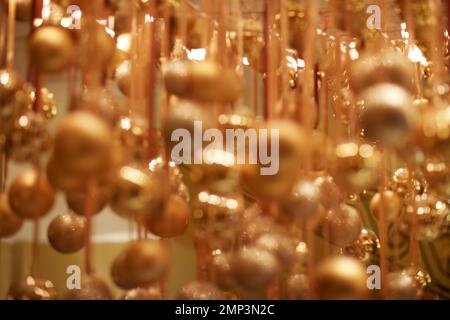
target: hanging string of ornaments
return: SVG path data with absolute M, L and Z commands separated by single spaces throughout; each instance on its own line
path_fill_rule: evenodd
M 34 222 L 33 250 L 29 275 L 9 288 L 8 299 L 114 299 L 106 280 L 96 275 L 93 260 L 92 225 L 105 206 L 130 223 L 133 240 L 114 260 L 109 268 L 112 282 L 124 291 L 120 299 L 168 299 L 167 279 L 174 270 L 168 240 L 189 233 L 196 250 L 197 278 L 178 290 L 177 299 L 397 299 L 450 298 L 449 270 L 450 220 L 450 115 L 448 1 L 434 0 L 323 0 L 226 0 L 111 0 L 107 1 L 63 0 L 1 0 L 0 17 L 0 147 L 1 157 L 0 238 L 8 238 L 19 232 L 25 219 Z M 262 164 L 235 164 L 235 154 L 217 149 L 202 163 L 178 164 L 171 158 L 173 130 L 182 129 L 194 136 L 198 121 L 206 128 L 279 131 L 279 171 L 273 175 L 261 175 Z M 57 193 L 64 193 L 68 209 L 55 217 L 48 226 L 48 242 L 57 253 L 68 254 L 84 250 L 85 261 L 80 288 L 57 293 L 50 279 L 41 278 L 37 269 L 40 219 L 52 211 Z M 16 21 L 29 22 L 27 44 L 29 63 L 25 76 L 14 70 Z M 45 80 L 62 73 L 67 73 L 69 110 L 60 115 L 53 93 L 43 86 Z M 379 265 L 382 286 L 369 291 L 367 269 Z M 374 1 L 379 9 L 380 28 L 368 28 L 368 10 Z M 5 185 L 11 162 L 31 165 Z M 444 276 L 429 266 L 444 263 Z M 439 242 L 448 250 L 428 251 Z M 61 119 L 54 130 L 49 129 L 57 114 Z

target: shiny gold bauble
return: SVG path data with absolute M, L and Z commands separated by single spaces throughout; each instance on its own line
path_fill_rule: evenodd
M 245 289 L 251 291 L 262 291 L 268 288 L 268 287 L 275 278 L 280 269 L 279 263 L 274 255 L 266 250 L 255 247 L 243 247 L 235 253 L 232 259 L 232 268 L 236 282 Z
M 364 107 L 360 110 L 359 119 L 359 125 L 363 132 L 364 137 L 372 141 L 379 142 L 388 146 L 400 146 L 404 144 L 415 119 L 414 110 L 411 106 L 413 101 L 411 93 L 397 85 L 386 83 L 376 85 L 372 86 L 361 93 L 360 98 L 364 100 Z
M 124 294 L 121 299 L 124 300 L 161 300 L 162 298 L 161 294 L 159 290 L 153 287 L 150 287 L 146 288 L 138 288 L 130 290 L 125 293 Z
M 292 274 L 287 277 L 286 282 L 286 298 L 289 300 L 304 300 L 309 298 L 310 294 L 310 282 L 306 274 Z
M 223 292 L 211 283 L 203 281 L 193 281 L 186 284 L 181 287 L 177 295 L 176 299 L 179 300 L 224 300 L 225 298 Z
M 113 300 L 114 298 L 112 293 L 106 281 L 101 278 L 94 276 L 89 275 L 87 276 L 82 276 L 81 278 L 80 289 L 69 289 L 66 294 L 64 298 L 66 300 Z
M 392 272 L 387 275 L 387 286 L 388 286 L 386 298 L 394 300 L 412 300 L 417 299 L 420 293 L 419 288 L 413 276 L 410 275 L 404 272 Z
M 356 240 L 352 243 L 346 246 L 345 251 L 347 254 L 359 259 L 367 265 L 377 264 L 379 257 L 379 253 L 380 243 L 376 234 L 371 230 L 366 229 L 362 229 L 359 235 Z
M 121 253 L 113 262 L 111 269 L 111 276 L 115 284 L 124 289 L 131 289 L 143 286 L 149 286 L 153 285 L 160 280 L 167 270 L 168 264 L 168 253 L 163 245 L 159 241 L 151 240 L 144 240 L 142 241 L 134 242 Z
M 395 171 L 389 184 L 391 189 L 396 193 L 403 199 L 409 198 L 410 188 L 412 188 L 414 195 L 419 195 L 427 191 L 428 185 L 423 181 L 417 179 L 413 176 L 413 186 L 409 187 L 410 181 L 410 174 L 408 169 L 404 168 L 400 168 Z
M 319 207 L 321 199 L 321 193 L 319 187 L 312 181 L 305 180 L 301 180 L 295 184 L 293 188 L 286 199 L 282 201 L 280 205 L 283 212 L 291 217 L 299 219 L 308 219 L 313 215 L 318 212 Z
M 56 132 L 54 146 L 54 156 L 59 165 L 71 172 L 79 174 L 91 175 L 96 176 L 110 168 L 112 160 L 112 131 L 106 122 L 92 113 L 85 111 L 76 111 L 67 115 L 61 122 Z
M 256 247 L 267 251 L 271 253 L 279 260 L 280 266 L 284 269 L 289 269 L 294 260 L 296 251 L 296 243 L 294 239 L 285 234 L 272 232 L 270 233 L 266 233 L 261 235 L 255 240 L 254 245 Z
M 407 211 L 408 219 L 410 224 L 415 226 L 415 236 L 417 240 L 431 241 L 442 235 L 443 229 L 442 227 L 446 222 L 450 213 L 450 209 L 446 202 L 429 193 L 424 193 L 420 195 L 416 195 L 412 203 L 408 206 Z
M 324 259 L 318 264 L 313 281 L 315 291 L 318 299 L 333 300 L 343 300 L 366 299 L 368 296 L 368 290 L 366 282 L 367 278 L 366 268 L 363 263 L 354 258 L 343 256 L 337 256 Z
M 69 209 L 75 213 L 82 216 L 86 216 L 86 210 L 85 206 L 87 199 L 88 195 L 84 192 L 67 192 L 65 195 L 65 199 Z M 105 190 L 100 190 L 92 200 L 94 204 L 93 212 L 90 214 L 98 214 L 104 209 L 107 204 L 109 199 L 107 194 Z
M 267 150 L 269 150 L 274 142 L 278 142 L 279 148 L 279 162 L 272 156 L 272 164 L 273 168 L 268 169 L 269 165 L 257 164 L 259 165 L 248 165 L 244 166 L 242 173 L 244 184 L 255 197 L 266 200 L 280 199 L 286 196 L 297 181 L 299 171 L 304 156 L 306 140 L 304 131 L 296 123 L 289 120 L 272 120 L 259 129 L 266 129 L 268 137 L 266 141 L 259 140 L 260 146 L 267 141 Z M 276 153 L 272 154 L 276 157 Z
M 60 215 L 54 218 L 48 226 L 47 235 L 50 244 L 58 253 L 69 254 L 74 253 L 82 249 L 85 243 L 86 237 L 85 219 L 84 218 L 72 213 Z
M 23 220 L 17 216 L 12 210 L 9 204 L 8 195 L 4 193 L 0 193 L 0 238 L 6 238 L 11 236 L 18 232 L 22 226 Z
M 379 192 L 374 195 L 370 203 L 370 209 L 371 213 L 375 215 L 375 216 L 379 221 L 382 211 L 385 216 L 387 222 L 390 223 L 395 222 L 400 215 L 402 211 L 403 204 L 401 199 L 396 193 L 392 191 L 387 190 L 383 192 L 383 197 Z
M 27 170 L 16 177 L 11 184 L 9 192 L 9 202 L 14 212 L 20 217 L 24 219 L 37 219 L 47 214 L 52 208 L 55 202 L 55 192 L 47 180 L 46 175 L 41 172 L 34 170 Z
M 188 220 L 190 211 L 188 205 L 183 198 L 177 195 L 170 195 L 166 200 L 162 210 L 157 210 L 153 212 L 149 212 L 142 217 L 145 226 L 150 232 L 162 238 L 171 238 L 182 235 L 185 231 L 188 225 Z
M 127 166 L 120 168 L 115 179 L 113 181 L 111 188 L 110 205 L 112 210 L 121 217 L 128 219 L 133 219 L 146 214 L 152 214 L 155 210 L 159 210 L 163 208 L 167 186 L 165 181 L 157 178 L 156 176 L 135 167 Z
M 8 300 L 57 300 L 58 298 L 56 290 L 52 282 L 49 280 L 27 276 L 25 279 L 19 282 L 12 284 L 8 292 L 7 297 Z
M 215 102 L 230 103 L 235 101 L 241 95 L 241 86 L 242 80 L 234 70 L 222 68 L 221 66 L 213 62 L 208 61 L 204 61 L 197 63 L 182 61 L 175 61 L 165 66 L 163 70 L 164 80 L 168 92 L 181 98 L 190 99 L 202 102 Z
M 46 73 L 54 73 L 62 71 L 68 67 L 73 62 L 75 50 L 75 44 L 70 32 L 62 27 L 50 25 L 44 25 L 34 30 L 28 39 L 29 53 L 32 64 L 40 71 Z
M 351 193 L 359 193 L 366 189 L 372 188 L 376 186 L 379 177 L 380 153 L 376 148 L 369 144 L 363 142 L 352 141 L 343 143 L 337 145 L 335 149 L 335 155 L 334 160 L 332 163 L 333 170 L 332 171 L 334 180 L 338 186 L 342 188 L 344 192 Z
M 390 83 L 395 84 L 411 92 L 415 90 L 413 81 L 415 72 L 413 63 L 409 61 L 407 57 L 394 49 L 384 49 L 377 52 L 369 52 L 364 56 L 354 61 L 352 66 L 351 75 L 351 88 L 357 93 L 359 93 L 373 85 L 381 83 Z
M 332 244 L 342 247 L 351 243 L 356 240 L 362 229 L 362 225 L 360 213 L 355 208 L 342 203 L 340 206 L 330 209 L 322 220 L 322 228 L 324 237 Z
M 5 113 L 7 105 L 11 103 L 14 98 L 16 93 L 21 89 L 23 85 L 23 81 L 20 75 L 10 70 L 6 70 L 2 69 L 0 72 L 0 114 L 2 117 L 9 116 Z M 12 110 L 9 111 L 12 112 Z

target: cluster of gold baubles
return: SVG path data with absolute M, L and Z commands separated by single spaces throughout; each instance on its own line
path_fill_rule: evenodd
M 448 232 L 450 187 L 450 109 L 448 97 L 441 95 L 442 106 L 425 99 L 414 101 L 414 66 L 403 54 L 392 48 L 363 54 L 350 65 L 350 87 L 355 97 L 364 102 L 357 111 L 357 124 L 360 136 L 335 142 L 317 129 L 310 140 L 309 133 L 298 123 L 289 119 L 259 120 L 250 113 L 224 113 L 216 120 L 204 105 L 235 103 L 241 95 L 242 77 L 236 69 L 223 67 L 212 61 L 194 62 L 185 58 L 165 62 L 160 69 L 168 94 L 178 97 L 162 120 L 160 135 L 154 134 L 145 119 L 122 110 L 105 92 L 87 92 L 72 104 L 78 109 L 65 115 L 53 135 L 48 132 L 47 123 L 56 113 L 53 95 L 44 88 L 39 95 L 13 70 L 0 70 L 0 149 L 13 161 L 33 163 L 34 167 L 16 176 L 8 190 L 0 195 L 0 238 L 10 237 L 20 230 L 24 219 L 35 220 L 47 215 L 54 205 L 56 192 L 64 192 L 69 212 L 58 215 L 48 226 L 48 241 L 56 251 L 65 254 L 77 252 L 84 247 L 86 238 L 86 215 L 96 215 L 107 205 L 121 217 L 135 221 L 160 238 L 174 238 L 185 232 L 192 222 L 214 246 L 207 259 L 215 273 L 216 284 L 204 281 L 195 281 L 182 287 L 177 297 L 181 299 L 222 299 L 231 291 L 244 298 L 263 298 L 280 273 L 286 273 L 286 297 L 299 300 L 313 295 L 323 299 L 368 298 L 366 266 L 379 260 L 379 241 L 375 232 L 363 228 L 360 207 L 350 200 L 375 191 L 370 203 L 370 211 L 378 220 L 383 213 L 389 224 L 415 225 L 417 240 L 432 241 Z M 171 131 L 180 128 L 193 132 L 196 119 L 206 127 L 234 128 L 280 129 L 279 172 L 273 176 L 260 175 L 260 165 L 230 166 L 217 159 L 216 163 L 178 167 L 166 159 L 163 148 L 150 160 L 146 150 L 150 144 L 171 147 Z M 156 240 L 140 240 L 130 244 L 111 264 L 111 277 L 116 285 L 125 290 L 124 299 L 160 299 L 161 295 L 154 287 L 168 273 L 169 253 L 166 246 Z M 87 59 L 85 33 L 66 29 L 60 25 L 62 1 L 55 1 L 52 15 L 32 32 L 28 40 L 30 59 L 38 71 L 47 74 L 63 71 L 73 64 L 82 68 Z M 99 25 L 95 39 L 97 58 L 116 78 L 119 87 L 127 97 L 130 93 L 130 52 L 117 49 L 113 39 Z M 297 226 L 321 229 L 324 238 L 347 254 L 327 258 L 319 263 L 311 280 L 307 273 L 308 249 Z M 427 283 L 418 282 L 416 275 L 425 273 L 414 266 L 388 275 L 389 298 L 420 298 Z M 51 281 L 29 277 L 10 288 L 9 299 L 55 299 L 57 295 Z M 103 280 L 95 276 L 84 276 L 81 290 L 70 290 L 65 299 L 112 299 L 111 291 Z M 244 40 L 251 67 L 258 71 L 262 28 L 257 21 L 247 21 Z M 413 171 L 401 167 L 388 180 L 382 194 L 376 192 L 382 178 L 383 149 L 396 153 L 414 167 Z M 120 36 L 130 32 L 124 3 L 114 0 Z M 189 15 L 187 48 L 195 48 L 201 23 Z M 174 24 L 173 44 L 179 27 L 176 12 L 180 9 L 177 1 L 165 1 Z M 30 19 L 31 1 L 18 1 L 18 20 Z M 308 152 L 313 155 L 312 173 L 302 172 Z M 47 151 L 50 155 L 44 171 L 38 168 Z M 289 20 L 304 18 L 291 12 Z M 302 28 L 299 19 L 295 25 Z

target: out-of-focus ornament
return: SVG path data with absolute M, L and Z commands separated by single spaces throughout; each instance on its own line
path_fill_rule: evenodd
M 115 73 L 115 78 L 118 86 L 121 92 L 128 97 L 130 96 L 131 91 L 130 87 L 131 81 L 131 64 L 129 60 L 125 60 L 116 68 Z
M 8 300 L 57 300 L 58 296 L 55 288 L 53 284 L 50 280 L 40 278 L 36 278 L 32 276 L 27 276 L 25 279 L 19 282 L 12 284 L 8 292 L 7 297 Z
M 429 183 L 429 188 L 434 192 L 440 196 L 444 198 L 450 198 L 450 170 L 448 162 L 445 161 L 444 158 L 438 157 L 432 157 L 425 160 L 422 170 L 426 179 Z
M 145 288 L 144 287 L 142 288 L 138 288 L 130 290 L 125 293 L 124 294 L 121 299 L 124 300 L 161 300 L 162 298 L 161 294 L 159 290 L 153 287 L 149 287 Z
M 224 293 L 214 285 L 211 283 L 203 281 L 193 281 L 182 286 L 177 294 L 177 300 L 224 300 L 225 298 Z
M 341 200 L 341 193 L 332 176 L 328 175 L 321 175 L 315 179 L 314 182 L 320 190 L 321 196 L 321 204 L 326 208 L 324 209 L 329 209 L 338 205 Z
M 345 251 L 348 254 L 354 257 L 359 259 L 367 265 L 371 265 L 377 263 L 379 259 L 379 255 L 380 243 L 376 234 L 371 230 L 366 229 L 362 229 L 359 235 L 356 240 L 352 243 L 346 246 Z
M 305 274 L 292 274 L 287 277 L 286 282 L 286 298 L 290 300 L 303 300 L 307 299 L 310 295 L 310 282 L 308 276 Z
M 235 281 L 231 266 L 232 258 L 232 254 L 228 252 L 221 252 L 218 254 L 214 254 L 212 262 L 213 269 L 215 273 L 215 277 L 217 284 L 219 288 L 225 291 L 232 291 L 237 285 Z
M 74 61 L 75 43 L 69 30 L 65 29 L 61 26 L 49 25 L 43 25 L 33 31 L 28 40 L 29 52 L 30 59 L 35 67 L 42 72 L 47 73 L 54 73 L 62 71 L 68 67 Z
M 319 207 L 321 199 L 321 195 L 320 188 L 312 181 L 305 180 L 301 180 L 295 184 L 293 188 L 287 198 L 281 202 L 281 208 L 283 212 L 291 217 L 299 219 L 308 219 L 313 215 L 318 212 Z
M 391 83 L 399 86 L 413 93 L 415 89 L 413 81 L 414 77 L 414 65 L 410 62 L 406 56 L 394 49 L 384 49 L 378 52 L 369 52 L 364 56 L 354 61 L 352 66 L 351 79 L 351 86 L 354 91 L 359 94 L 364 90 L 376 84 L 385 83 Z
M 113 295 L 106 281 L 101 278 L 91 275 L 86 276 L 81 277 L 80 289 L 69 289 L 66 293 L 64 299 L 67 300 L 113 300 Z
M 202 102 L 234 102 L 240 96 L 241 90 L 241 80 L 236 71 L 229 69 L 224 69 L 214 62 L 204 61 L 198 63 L 194 63 L 186 61 L 175 61 L 165 66 L 163 72 L 165 85 L 169 93 L 173 94 L 181 98 L 196 100 Z
M 409 193 L 410 187 L 408 186 L 410 182 L 409 170 L 405 168 L 398 168 L 394 173 L 390 182 L 390 188 L 403 199 L 407 199 L 409 197 Z M 413 176 L 413 182 L 414 186 L 412 188 L 415 194 L 419 195 L 427 191 L 428 186 L 425 181 L 422 181 Z
M 427 289 L 431 282 L 431 278 L 430 274 L 423 269 L 414 265 L 411 265 L 404 270 L 405 273 L 413 277 L 416 282 L 418 286 L 419 290 L 418 296 L 421 297 L 424 295 L 426 289 Z
M 362 262 L 354 258 L 343 256 L 337 256 L 328 258 L 320 262 L 315 273 L 315 276 L 313 280 L 314 288 L 319 299 L 331 300 L 364 299 L 368 297 L 368 290 L 366 282 L 367 278 L 366 268 Z
M 161 210 L 156 210 L 152 212 L 148 212 L 142 216 L 142 220 L 147 229 L 154 234 L 163 238 L 170 238 L 182 235 L 188 226 L 189 208 L 184 199 L 177 195 L 173 194 L 167 197 Z
M 106 122 L 92 113 L 85 111 L 76 111 L 67 115 L 61 122 L 56 132 L 54 144 L 54 157 L 58 164 L 70 172 L 85 175 L 99 176 L 110 168 L 111 170 L 113 149 L 112 140 L 112 131 Z
M 258 248 L 263 249 L 273 254 L 278 260 L 281 267 L 286 270 L 290 268 L 294 260 L 295 255 L 296 251 L 296 244 L 293 238 L 292 238 L 287 235 L 279 233 L 266 233 L 259 236 L 254 242 L 254 246 Z
M 66 202 L 70 210 L 77 214 L 82 216 L 86 216 L 86 210 L 85 206 L 87 199 L 89 195 L 84 192 L 67 192 L 65 195 Z M 89 214 L 98 214 L 104 209 L 108 202 L 109 196 L 106 191 L 102 189 L 96 195 L 94 199 L 92 199 L 93 203 L 93 212 Z
M 337 207 L 330 209 L 322 220 L 322 228 L 324 237 L 333 244 L 342 247 L 351 243 L 357 239 L 361 231 L 362 225 L 360 214 L 355 208 L 345 204 L 342 204 Z
M 244 289 L 251 291 L 264 291 L 275 278 L 278 272 L 280 267 L 279 263 L 274 255 L 268 251 L 257 247 L 243 247 L 235 253 L 232 259 L 232 270 L 237 281 Z
M 362 92 L 360 96 L 364 101 L 364 107 L 360 111 L 359 120 L 359 124 L 363 132 L 364 137 L 373 141 L 380 142 L 388 146 L 400 146 L 404 144 L 415 119 L 414 110 L 411 106 L 412 102 L 412 95 L 400 86 L 388 83 L 382 83 L 368 88 Z
M 400 215 L 402 211 L 403 204 L 401 198 L 394 192 L 389 190 L 383 191 L 383 198 L 381 193 L 376 193 L 373 197 L 370 203 L 370 211 L 374 214 L 377 219 L 380 219 L 380 215 L 383 211 L 387 221 L 391 223 L 396 221 Z
M 435 196 L 429 193 L 424 193 L 420 195 L 416 195 L 412 203 L 407 208 L 407 212 L 410 225 L 415 225 L 416 232 L 415 237 L 419 240 L 431 241 L 439 237 L 442 233 L 442 228 L 450 212 L 447 204 L 439 199 Z
M 79 31 L 80 40 L 79 41 L 79 50 L 77 58 L 77 64 L 82 68 L 88 68 L 93 65 L 105 67 L 110 63 L 116 50 L 116 45 L 112 36 L 107 32 L 107 28 L 99 23 L 92 25 L 92 20 L 90 26 L 87 24 L 82 25 Z M 95 48 L 95 55 L 92 56 L 92 48 Z
M 111 269 L 111 276 L 115 284 L 124 289 L 131 289 L 144 286 L 150 286 L 155 284 L 166 272 L 168 261 L 168 253 L 163 245 L 159 241 L 151 240 L 144 240 L 142 241 L 134 242 L 121 253 L 113 262 Z
M 9 203 L 14 212 L 20 217 L 24 219 L 37 219 L 47 214 L 53 207 L 55 200 L 55 192 L 49 183 L 45 175 L 41 172 L 32 169 L 22 173 L 15 178 L 11 185 L 9 192 Z
M 338 186 L 348 193 L 359 193 L 366 189 L 374 187 L 378 181 L 379 176 L 380 154 L 376 148 L 369 144 L 363 142 L 351 141 L 349 142 L 342 143 L 336 146 L 334 160 L 332 163 L 333 170 L 332 171 L 334 179 Z
M 6 238 L 11 236 L 18 232 L 22 226 L 23 220 L 16 215 L 11 208 L 9 204 L 8 195 L 5 193 L 0 193 L 0 238 Z
M 159 210 L 163 208 L 164 203 L 166 186 L 164 186 L 164 180 L 159 179 L 155 176 L 138 168 L 129 166 L 123 166 L 118 172 L 116 178 L 113 182 L 111 189 L 110 205 L 112 210 L 120 216 L 127 219 L 134 219 L 146 214 L 151 214 L 155 210 Z
M 416 281 L 415 281 L 414 277 L 404 272 L 398 271 L 400 272 L 392 272 L 387 275 L 387 283 L 388 287 L 387 292 L 387 298 L 394 300 L 413 300 L 418 298 L 419 294 L 419 288 Z
M 69 254 L 74 253 L 82 249 L 85 243 L 85 220 L 84 218 L 72 213 L 60 215 L 54 218 L 50 224 L 47 231 L 47 236 L 50 244 L 58 253 Z
M 14 110 L 11 110 L 12 106 L 10 104 L 14 99 L 16 94 L 22 87 L 24 83 L 20 75 L 13 71 L 1 69 L 0 72 L 0 114 L 2 118 L 10 116 Z

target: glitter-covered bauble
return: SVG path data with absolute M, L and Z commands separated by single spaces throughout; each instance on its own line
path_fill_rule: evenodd
M 178 292 L 176 298 L 178 300 L 224 300 L 225 298 L 224 293 L 213 284 L 208 282 L 202 281 L 193 281 L 186 284 L 181 287 Z
M 7 298 L 9 300 L 57 300 L 58 298 L 56 290 L 53 284 L 50 280 L 40 278 L 36 278 L 32 276 L 27 276 L 26 278 L 19 282 L 12 284 L 8 291 Z
M 345 204 L 341 204 L 340 206 L 330 209 L 322 220 L 321 224 L 324 237 L 332 244 L 342 247 L 351 243 L 357 239 L 361 231 L 362 225 L 360 214 L 355 208 Z
M 279 260 L 280 266 L 284 269 L 289 269 L 294 261 L 296 250 L 296 244 L 294 239 L 285 234 L 279 233 L 266 233 L 259 236 L 254 242 L 254 246 L 258 248 L 263 249 L 271 253 Z
M 282 211 L 290 217 L 298 219 L 308 219 L 312 216 L 318 212 L 319 207 L 321 199 L 321 193 L 320 189 L 314 181 L 301 180 L 295 184 L 287 198 L 281 202 L 280 206 Z
M 74 253 L 82 249 L 85 243 L 86 237 L 85 219 L 84 218 L 72 213 L 67 213 L 55 217 L 49 225 L 47 232 L 47 236 L 51 247 L 60 253 L 67 254 Z

